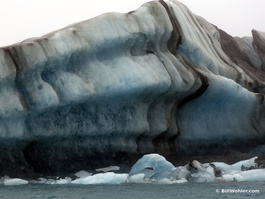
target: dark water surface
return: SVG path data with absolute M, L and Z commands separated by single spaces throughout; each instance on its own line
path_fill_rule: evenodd
M 168 199 L 181 198 L 179 199 L 187 198 L 192 199 L 205 198 L 209 199 L 220 198 L 246 199 L 259 198 L 265 199 L 265 182 L 228 182 L 224 183 L 196 183 L 174 184 L 169 185 L 161 184 L 132 184 L 110 185 L 75 185 L 71 184 L 63 185 L 33 184 L 14 186 L 8 186 L 0 185 L 0 198 L 9 199 L 37 199 L 41 198 L 46 199 L 137 199 Z M 257 189 L 259 193 L 244 193 L 242 192 L 252 191 L 256 192 Z M 221 193 L 223 192 L 237 192 L 235 193 Z

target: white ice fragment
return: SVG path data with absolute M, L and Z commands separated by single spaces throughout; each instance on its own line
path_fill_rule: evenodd
M 87 177 L 92 175 L 92 173 L 90 173 L 84 170 L 82 170 L 80 171 L 75 173 L 74 175 L 77 177 L 82 178 Z
M 214 172 L 214 168 L 211 166 L 210 166 L 206 168 L 206 171 L 210 174 L 214 176 L 215 176 Z
M 222 175 L 222 177 L 223 181 L 227 182 L 231 182 L 236 180 L 234 178 L 233 175 L 229 174 L 226 174 Z
M 56 180 L 52 179 L 46 179 L 48 180 L 44 183 L 47 184 L 56 184 Z
M 212 164 L 213 164 L 217 167 L 221 169 L 224 173 L 225 174 L 236 174 L 241 172 L 241 167 L 243 166 L 247 168 L 252 167 L 250 166 L 255 166 L 255 161 L 257 158 L 258 157 L 254 157 L 246 160 L 240 161 L 231 165 L 225 164 L 227 163 L 219 162 L 212 162 Z M 203 166 L 207 166 L 211 165 L 209 163 L 205 163 L 204 165 L 203 163 Z
M 179 184 L 188 182 L 189 181 L 185 178 L 181 178 L 172 182 Z
M 192 166 L 196 168 L 199 171 L 196 173 L 191 174 L 192 180 L 194 180 L 196 182 L 215 182 L 215 178 L 216 180 L 214 173 L 213 168 L 209 165 L 202 164 L 196 160 L 192 161 Z
M 236 181 L 253 181 L 251 182 L 256 181 L 254 182 L 261 181 L 265 181 L 265 169 L 256 169 L 252 170 L 244 171 L 243 172 L 233 175 L 233 177 L 235 180 Z
M 215 182 L 216 180 L 215 176 L 207 172 L 200 171 L 200 172 L 192 174 L 191 175 L 191 176 L 195 182 Z
M 24 185 L 29 183 L 27 182 L 29 181 L 18 178 L 14 178 L 10 179 L 5 179 L 4 181 L 4 185 L 8 186 L 19 185 Z
M 128 174 L 116 174 L 112 172 L 106 172 L 108 173 L 103 173 L 97 174 L 83 178 L 77 179 L 71 182 L 71 183 L 76 184 L 120 184 L 125 182 L 128 176 Z
M 188 182 L 188 180 L 184 178 L 183 178 L 176 180 L 172 180 L 168 178 L 164 178 L 160 179 L 155 183 L 160 184 L 180 184 Z
M 231 170 L 231 165 L 229 165 L 223 162 L 212 162 L 212 164 L 214 164 L 218 169 L 219 167 L 222 171 L 226 172 Z M 204 164 L 202 165 L 206 167 L 210 166 L 210 163 L 206 163 Z
M 42 184 L 46 183 L 47 179 L 45 178 L 39 177 L 41 178 L 38 178 L 37 182 Z
M 145 168 L 145 169 L 138 171 L 140 172 L 138 173 L 143 175 L 143 180 L 150 180 L 155 174 L 155 172 L 153 168 Z
M 255 160 L 259 157 L 253 157 L 253 158 L 246 160 L 240 161 L 232 165 L 231 166 L 232 169 L 235 170 L 241 170 L 242 165 L 243 166 L 248 168 L 255 165 Z
M 186 166 L 180 166 L 176 168 L 176 169 L 172 171 L 172 175 L 175 176 L 177 177 L 175 178 L 181 178 L 179 179 L 185 178 L 186 180 L 191 173 L 188 168 L 188 165 L 184 165 Z
M 121 168 L 118 166 L 108 166 L 110 167 L 100 168 L 96 169 L 97 172 L 102 171 L 104 172 L 115 171 L 119 170 Z
M 167 178 L 163 178 L 161 179 L 160 179 L 155 183 L 160 184 L 173 184 L 173 181 Z
M 146 181 L 148 180 L 144 179 L 145 175 L 144 173 L 138 173 L 140 174 L 131 175 L 133 176 L 128 176 L 128 178 L 126 180 L 127 183 L 148 183 L 152 181 Z
M 61 179 L 61 178 L 57 180 L 56 180 L 55 184 L 66 184 L 70 183 L 72 179 L 69 177 L 65 177 L 67 178 Z
M 202 172 L 206 172 L 206 169 L 205 168 L 201 163 L 196 160 L 195 160 L 191 162 L 193 163 L 192 164 L 196 169 L 197 167 L 198 171 Z

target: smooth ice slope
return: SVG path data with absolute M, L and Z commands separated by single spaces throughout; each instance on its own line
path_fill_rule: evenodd
M 181 153 L 213 153 L 207 147 L 212 145 L 220 147 L 213 150 L 222 150 L 226 147 L 238 145 L 238 150 L 258 143 L 264 136 L 264 74 L 263 70 L 264 54 L 263 32 L 253 31 L 253 49 L 250 45 L 251 40 L 235 39 L 202 18 L 191 13 L 187 7 L 176 0 L 170 1 L 154 1 L 145 4 L 138 9 L 129 13 L 110 13 L 63 28 L 38 38 L 28 39 L 20 43 L 0 48 L 0 162 L 0 171 L 5 174 L 10 173 L 16 168 L 20 168 L 22 173 L 36 172 L 49 174 L 64 171 L 73 172 L 89 166 L 93 169 L 114 165 L 123 160 L 134 161 L 142 154 L 156 152 L 164 154 Z

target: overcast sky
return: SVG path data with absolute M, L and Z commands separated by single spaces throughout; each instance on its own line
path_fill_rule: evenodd
M 0 0 L 0 46 L 9 45 L 31 37 L 37 37 L 79 21 L 82 21 L 101 14 L 107 12 L 115 11 L 120 12 L 126 12 L 137 9 L 139 6 L 148 1 L 149 0 L 75 0 Z M 233 36 L 251 36 L 251 30 L 254 29 L 265 31 L 265 0 L 222 0 L 218 1 L 208 0 L 179 0 L 189 7 L 192 11 L 194 13 L 201 16 Z

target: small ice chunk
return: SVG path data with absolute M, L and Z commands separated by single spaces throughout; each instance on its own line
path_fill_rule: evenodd
M 167 178 L 163 178 L 159 180 L 155 183 L 162 184 L 180 184 L 188 182 L 188 180 L 184 178 L 183 178 L 176 180 L 172 180 Z
M 226 182 L 230 182 L 235 181 L 234 177 L 232 176 L 234 175 L 228 174 L 224 174 L 223 176 L 222 174 L 222 179 Z
M 199 171 L 201 172 L 191 174 L 192 179 L 196 182 L 215 182 L 216 180 L 215 176 L 207 172 Z
M 195 160 L 193 161 L 191 162 L 193 163 L 191 163 L 193 167 L 195 167 L 198 171 L 202 172 L 206 172 L 206 167 L 205 169 L 204 165 L 202 165 L 199 161 Z
M 233 174 L 240 173 L 241 171 L 241 167 L 243 166 L 247 168 L 252 167 L 250 166 L 255 166 L 255 161 L 257 158 L 258 157 L 254 157 L 249 159 L 241 161 L 240 161 L 231 165 L 225 164 L 227 163 L 219 162 L 212 162 L 212 164 L 213 164 L 217 167 L 221 169 L 224 173 L 225 174 Z M 211 164 L 207 163 L 205 164 L 204 165 L 204 166 L 208 166 Z
M 57 180 L 56 180 L 55 184 L 66 184 L 70 183 L 72 179 L 69 177 L 65 177 L 67 178 L 61 179 L 61 178 Z
M 20 185 L 24 185 L 30 183 L 26 180 L 25 180 L 17 178 L 12 178 L 14 179 L 5 179 L 4 181 L 4 185 L 9 186 Z
M 176 169 L 172 171 L 172 176 L 176 178 L 176 179 L 180 178 L 180 179 L 184 178 L 187 179 L 190 175 L 191 173 L 189 169 L 188 170 L 189 165 L 184 165 L 186 166 L 180 166 L 176 168 Z
M 84 170 L 82 170 L 80 171 L 75 173 L 74 175 L 77 177 L 82 178 L 87 177 L 92 175 L 92 173 L 90 173 Z
M 144 169 L 139 171 L 139 174 L 143 174 L 143 180 L 149 180 L 153 177 L 155 176 L 155 172 L 153 168 L 146 168 Z
M 101 168 L 96 169 L 97 172 L 102 171 L 106 173 L 107 172 L 112 171 L 116 171 L 120 169 L 120 167 L 118 166 L 111 166 L 107 167 Z
M 131 175 L 133 176 L 128 176 L 128 178 L 126 180 L 127 183 L 148 183 L 148 180 L 147 182 L 145 178 L 144 180 L 145 174 L 143 173 L 138 173 L 140 174 Z
M 159 179 L 159 180 L 155 182 L 158 184 L 173 184 L 173 181 L 169 180 L 171 179 L 165 178 L 161 178 L 163 179 Z
M 210 163 L 206 163 L 202 165 L 206 167 L 207 167 L 211 166 L 209 165 L 212 164 L 216 166 L 216 167 L 221 169 L 222 171 L 226 173 L 230 171 L 231 171 L 231 165 L 229 165 L 223 162 L 212 162 Z
M 231 166 L 233 170 L 241 170 L 242 165 L 243 166 L 247 168 L 251 168 L 250 167 L 255 165 L 255 160 L 259 157 L 253 157 L 253 158 L 246 160 L 240 161 L 232 165 Z
M 140 159 L 136 162 L 129 173 L 129 178 L 128 176 L 127 182 L 142 183 L 146 183 L 155 182 L 165 178 L 170 180 L 169 181 L 175 180 L 174 179 L 173 175 L 174 176 L 175 172 L 174 171 L 176 168 L 162 156 L 158 154 L 147 154 L 149 155 L 145 155 Z
M 243 172 L 233 175 L 234 179 L 237 181 L 256 181 L 254 182 L 261 181 L 265 181 L 265 169 L 255 169 L 253 170 L 243 171 Z
M 47 179 L 45 178 L 39 177 L 41 178 L 38 178 L 37 182 L 42 184 L 46 183 Z
M 130 172 L 129 175 L 130 176 L 141 173 L 145 173 L 149 175 L 150 175 L 150 171 L 154 173 L 154 175 L 158 175 L 163 173 L 164 172 L 170 172 L 176 168 L 177 167 L 174 167 L 172 163 L 168 162 L 164 157 L 158 154 L 147 154 L 149 155 L 145 155 L 135 163 Z
M 189 181 L 185 178 L 181 178 L 172 182 L 175 183 L 180 184 L 185 183 Z

